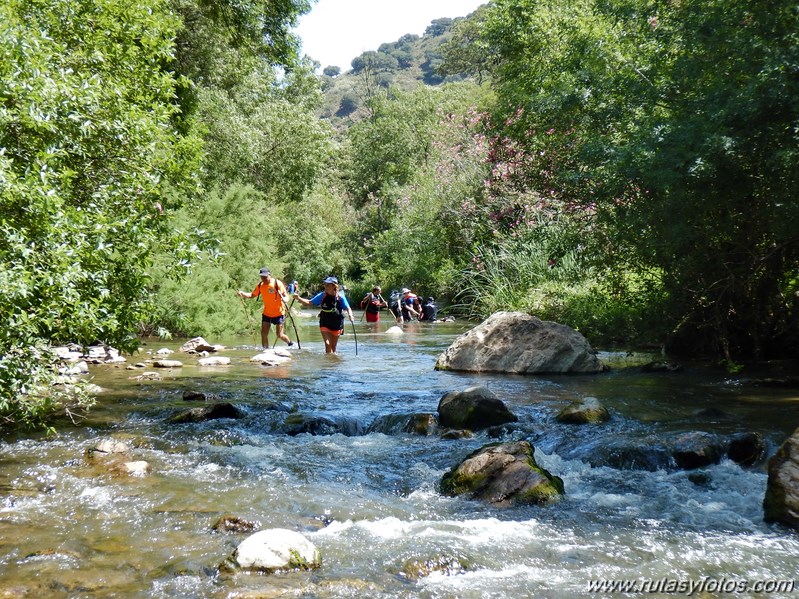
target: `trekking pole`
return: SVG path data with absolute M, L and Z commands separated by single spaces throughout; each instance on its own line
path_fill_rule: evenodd
M 286 303 L 285 299 L 280 295 L 281 299 L 283 303 L 287 310 L 287 314 L 293 328 L 297 342 L 298 349 L 302 350 L 301 346 L 300 339 L 295 322 L 291 313 L 291 306 Z M 292 296 L 292 305 L 294 300 Z
M 355 355 L 358 356 L 358 347 L 357 334 L 355 328 L 354 322 L 350 319 L 354 337 L 355 343 Z
M 362 314 L 359 320 L 359 322 L 362 322 L 366 312 L 366 309 L 362 307 L 362 303 L 363 301 L 362 299 L 361 305 L 363 312 L 362 310 Z M 367 308 L 369 304 L 367 302 Z M 374 297 L 373 295 L 372 297 Z

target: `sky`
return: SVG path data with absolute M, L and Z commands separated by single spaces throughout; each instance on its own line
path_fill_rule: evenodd
M 366 51 L 375 50 L 383 43 L 390 43 L 409 33 L 421 36 L 433 19 L 462 17 L 468 15 L 488 0 L 317 0 L 310 13 L 301 17 L 295 32 L 303 41 L 302 52 L 321 63 L 322 68 L 329 66 L 339 66 L 343 72 L 349 70 L 352 59 Z

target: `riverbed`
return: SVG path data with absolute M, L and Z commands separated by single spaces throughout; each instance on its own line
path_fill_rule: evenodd
M 622 437 L 652 439 L 682 431 L 701 431 L 727 436 L 749 431 L 761 434 L 771 455 L 799 424 L 799 391 L 750 385 L 745 372 L 732 376 L 715 369 L 687 365 L 679 372 L 644 373 L 639 366 L 653 357 L 600 350 L 600 357 L 614 368 L 600 375 L 520 377 L 434 371 L 436 358 L 469 323 L 408 324 L 401 336 L 384 333 L 392 323 L 348 325 L 336 356 L 325 355 L 314 318 L 296 317 L 302 345 L 283 366 L 261 366 L 248 360 L 260 350 L 253 338 L 207 339 L 225 345 L 230 367 L 199 367 L 196 356 L 173 353 L 185 366 L 159 372 L 160 380 L 142 380 L 124 365 L 93 365 L 89 376 L 101 389 L 96 407 L 79 423 L 60 422 L 57 436 L 6 439 L 0 446 L 0 597 L 90 597 L 177 598 L 272 597 L 494 598 L 608 596 L 596 584 L 631 584 L 621 596 L 670 596 L 651 589 L 694 585 L 694 596 L 752 596 L 758 583 L 774 597 L 796 596 L 780 585 L 797 577 L 799 534 L 764 522 L 762 504 L 767 479 L 764 461 L 746 468 L 727 460 L 697 470 L 616 468 L 594 462 L 580 449 Z M 438 493 L 440 477 L 470 453 L 488 443 L 524 438 L 532 441 L 537 462 L 565 482 L 565 497 L 553 505 L 501 508 Z M 519 418 L 519 426 L 454 440 L 396 432 L 367 432 L 377 418 L 394 414 L 435 413 L 442 394 L 474 385 L 487 385 Z M 260 528 L 287 528 L 304 534 L 322 553 L 319 570 L 271 575 L 219 573 L 218 566 L 247 535 L 211 530 L 214 523 L 226 513 L 260 524 Z M 187 424 L 169 423 L 170 417 L 195 405 L 182 399 L 185 391 L 209 393 L 242 409 L 246 417 Z M 115 438 L 131 445 L 131 459 L 147 461 L 151 471 L 145 476 L 118 475 L 87 454 L 97 439 Z M 572 401 L 592 395 L 612 412 L 608 424 L 581 426 L 556 424 L 555 415 Z M 285 434 L 279 424 L 288 412 L 348 424 L 348 434 Z M 143 340 L 141 351 L 127 358 L 129 364 L 151 360 L 159 348 L 178 349 L 183 341 Z

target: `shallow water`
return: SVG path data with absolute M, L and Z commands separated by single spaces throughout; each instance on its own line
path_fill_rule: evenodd
M 737 596 L 754 596 L 737 585 L 796 578 L 799 535 L 762 521 L 762 502 L 767 478 L 762 465 L 747 469 L 728 461 L 699 470 L 622 470 L 591 464 L 584 451 L 620 436 L 652 438 L 690 429 L 725 435 L 754 430 L 766 436 L 772 453 L 799 423 L 799 394 L 795 391 L 755 388 L 738 379 L 692 367 L 680 373 L 644 374 L 632 364 L 648 358 L 603 352 L 601 358 L 618 366 L 610 373 L 595 376 L 525 377 L 435 372 L 435 359 L 468 324 L 408 325 L 400 338 L 358 322 L 354 337 L 349 324 L 336 356 L 325 356 L 314 319 L 296 317 L 303 345 L 289 365 L 268 368 L 247 362 L 258 350 L 251 339 L 208 340 L 228 345 L 231 367 L 199 368 L 194 357 L 175 354 L 186 366 L 162 373 L 161 381 L 136 381 L 139 372 L 113 366 L 94 366 L 90 377 L 105 390 L 81 427 L 62 423 L 55 439 L 6 440 L 0 448 L 0 597 L 294 597 L 477 598 L 606 596 L 589 590 L 594 580 L 673 581 L 706 585 L 693 596 L 723 596 L 716 588 L 737 589 Z M 274 410 L 275 402 L 303 414 L 356 423 L 363 430 L 380 415 L 435 412 L 442 393 L 476 384 L 488 385 L 521 420 L 501 440 L 530 438 L 540 464 L 565 481 L 566 497 L 555 505 L 501 509 L 465 499 L 440 496 L 436 488 L 442 475 L 472 451 L 494 439 L 484 433 L 456 441 L 407 434 L 287 435 L 277 429 L 286 413 Z M 322 551 L 323 565 L 317 571 L 276 575 L 218 575 L 217 567 L 247 534 L 214 533 L 210 526 L 224 513 L 260 522 L 262 528 L 279 527 L 300 531 Z M 212 392 L 246 410 L 246 418 L 177 425 L 165 422 L 171 416 L 196 404 L 181 399 L 185 390 Z M 147 460 L 153 469 L 147 477 L 116 476 L 84 453 L 97 439 L 112 436 L 133 444 L 132 459 Z M 608 424 L 592 427 L 556 425 L 553 417 L 572 400 L 596 396 L 614 415 Z M 404 574 L 410 563 L 448 562 L 451 568 L 418 578 Z M 160 347 L 178 348 L 182 343 L 150 341 L 128 363 L 142 361 Z M 670 596 L 639 590 L 616 596 Z M 768 596 L 795 596 L 782 590 Z

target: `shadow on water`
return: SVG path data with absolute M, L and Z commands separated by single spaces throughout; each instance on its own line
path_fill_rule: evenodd
M 670 467 L 615 467 L 596 458 L 616 443 L 656 444 L 670 436 L 696 430 L 722 436 L 754 431 L 766 437 L 771 453 L 799 423 L 799 394 L 794 390 L 757 388 L 716 372 L 689 366 L 680 373 L 645 373 L 633 365 L 595 376 L 503 376 L 434 371 L 436 358 L 469 323 L 413 324 L 397 337 L 384 333 L 392 323 L 347 325 L 338 356 L 325 356 L 314 318 L 297 317 L 302 346 L 287 365 L 263 366 L 248 361 L 260 349 L 247 339 L 208 340 L 225 345 L 230 367 L 199 367 L 196 357 L 176 352 L 184 367 L 159 371 L 159 380 L 138 380 L 143 371 L 107 365 L 92 367 L 92 380 L 105 390 L 82 426 L 63 425 L 56 439 L 33 438 L 0 445 L 0 596 L 182 597 L 283 596 L 332 597 L 570 597 L 586 595 L 592 579 L 678 579 L 784 579 L 794 577 L 799 540 L 787 531 L 763 523 L 761 506 L 766 480 L 762 461 L 748 469 L 729 461 L 691 471 Z M 538 462 L 565 481 L 566 497 L 555 505 L 504 509 L 438 493 L 440 476 L 468 454 L 486 443 L 521 438 L 533 441 Z M 434 413 L 444 392 L 474 385 L 488 385 L 520 419 L 516 426 L 455 441 L 403 433 L 366 433 L 374 419 L 393 414 Z M 220 576 L 216 568 L 246 535 L 211 531 L 212 523 L 228 512 L 268 527 L 290 528 L 304 533 L 324 554 L 321 570 L 272 576 Z M 85 453 L 97 439 L 111 436 L 131 445 L 130 459 L 148 461 L 152 471 L 144 477 L 120 476 Z M 185 391 L 201 392 L 240 408 L 242 418 L 171 424 L 169 418 L 198 404 L 182 399 Z M 558 424 L 554 418 L 565 405 L 588 396 L 596 397 L 612 412 L 610 423 L 586 427 Z M 443 559 L 462 566 L 453 571 L 413 579 L 403 574 L 408 564 Z M 149 340 L 127 364 L 148 360 L 161 347 L 176 350 L 182 343 Z M 603 353 L 603 360 L 629 364 L 630 355 Z M 288 418 L 306 428 L 287 428 Z

